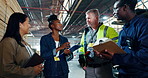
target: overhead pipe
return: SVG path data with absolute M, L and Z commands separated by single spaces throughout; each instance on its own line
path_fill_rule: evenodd
M 40 14 L 42 18 L 41 17 L 42 24 L 43 22 L 43 13 L 41 11 Z M 39 4 L 41 8 L 42 6 L 42 2 L 43 1 L 39 0 Z
M 148 9 L 147 7 L 142 0 L 140 0 L 143 6 L 147 9 Z M 145 2 L 146 2 L 146 1 L 145 0 Z
M 64 10 L 66 10 L 67 13 L 66 14 L 68 15 L 68 11 L 65 6 L 63 5 L 64 3 L 62 4 L 60 0 L 58 0 L 59 1 L 59 3 L 62 6 L 62 8 L 64 8 Z M 60 16 L 60 18 L 62 18 L 63 16 L 62 14 L 64 14 L 63 12 L 62 13 L 59 12 L 59 16 Z M 69 3 L 67 2 L 67 3 Z M 62 21 L 64 21 L 62 20 Z M 61 20 L 61 19 L 60 20 Z M 65 20 L 65 19 L 64 19 Z
M 73 23 L 77 21 L 78 19 L 79 17 L 80 19 L 80 17 L 84 12 L 85 14 L 85 12 L 94 1 L 95 0 L 92 0 L 90 3 L 82 12 L 78 17 Z
M 80 19 L 80 17 L 84 12 L 85 14 L 86 9 L 88 9 L 90 5 L 95 1 L 93 0 L 90 2 L 90 3 L 82 12 L 78 17 L 73 23 L 77 21 L 78 19 L 79 17 Z M 66 28 L 68 26 L 63 27 Z M 69 26 L 68 30 L 70 28 Z M 69 22 L 66 24 L 67 25 Z M 72 16 L 71 15 L 71 17 L 72 17 Z
M 65 10 L 53 9 L 46 8 L 42 8 L 30 7 L 22 7 L 20 8 L 30 9 L 41 10 L 41 9 L 44 10 L 50 10 L 61 11 L 65 11 L 72 12 L 81 13 L 85 13 L 82 11 L 75 11 L 69 10 Z
M 33 20 L 33 15 L 29 10 L 30 9 L 26 8 L 28 12 L 28 16 L 29 15 L 31 20 Z M 29 6 L 26 0 L 23 0 L 25 5 L 28 7 Z M 39 20 L 40 18 L 35 14 L 34 14 Z M 41 21 L 42 20 L 40 20 L 42 24 L 44 22 Z M 34 2 L 36 3 L 35 0 Z
M 108 10 L 104 10 L 106 11 L 102 11 L 104 12 L 99 14 L 102 15 L 104 15 L 113 16 L 105 12 Z M 106 3 L 110 1 L 111 0 L 107 0 L 109 1 L 106 1 Z M 99 6 L 95 7 L 96 8 Z M 100 2 L 99 1 L 99 3 L 100 3 Z
M 68 19 L 67 23 L 66 24 L 63 29 L 64 30 L 65 30 L 67 26 L 70 21 L 70 20 L 76 11 L 76 10 L 82 1 L 83 0 L 79 0 L 79 2 L 78 3 L 74 9 L 74 10 L 71 15 Z M 67 32 L 63 32 L 63 36 L 65 33 Z M 81 11 L 81 13 L 82 13 L 82 12 Z M 69 13 L 69 15 L 70 15 L 70 14 Z
M 65 10 L 66 11 L 68 12 L 68 10 L 64 7 L 60 1 L 61 0 L 58 0 L 60 4 Z
M 108 14 L 104 12 L 99 15 L 106 15 L 110 16 L 110 14 Z M 76 31 L 79 31 L 87 26 L 85 25 L 84 27 L 80 27 L 82 28 Z M 91 4 L 90 2 L 89 6 Z M 92 2 L 93 2 L 93 1 L 92 0 Z M 75 19 L 75 21 L 76 21 L 76 20 Z M 74 22 L 73 21 L 73 23 L 74 23 Z M 69 26 L 69 28 L 70 28 L 70 27 Z
M 79 1 L 71 15 L 72 16 L 68 18 L 70 19 L 72 17 L 75 12 L 78 12 L 76 10 L 82 1 L 83 0 L 79 0 Z M 68 20 L 68 21 L 64 27 L 63 30 L 65 30 L 65 28 L 66 28 L 68 23 L 69 23 L 70 20 Z M 81 12 L 82 14 L 82 11 Z
M 77 5 L 78 2 L 78 0 L 75 0 L 73 3 L 70 3 L 70 1 L 68 0 L 68 2 L 67 3 L 69 3 L 68 5 L 71 5 L 71 8 L 68 8 L 72 10 L 76 8 L 75 6 Z M 72 12 L 70 12 L 66 15 L 66 17 L 69 17 Z M 64 19 L 64 22 L 66 22 L 67 21 L 67 18 Z M 67 5 L 67 4 L 66 4 Z M 68 19 L 69 19 L 69 18 Z

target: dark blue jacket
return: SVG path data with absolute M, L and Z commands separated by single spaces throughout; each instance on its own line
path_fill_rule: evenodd
M 147 18 L 143 15 L 139 15 L 141 16 L 136 16 L 128 23 L 124 25 L 123 29 L 120 33 L 119 37 L 118 44 L 126 53 L 127 51 L 127 54 L 115 54 L 113 57 L 112 62 L 115 64 L 120 65 L 119 69 L 119 73 L 122 74 L 127 75 L 131 75 L 135 76 L 134 75 L 138 78 L 148 78 L 148 18 Z
M 41 52 L 41 56 L 45 59 L 44 66 L 44 71 L 43 71 L 45 76 L 59 76 L 64 75 L 69 73 L 68 65 L 66 59 L 66 55 L 63 55 L 59 57 L 60 59 L 60 61 L 54 61 L 53 49 L 54 50 L 56 49 L 56 45 L 54 40 L 51 34 L 51 33 L 47 35 L 41 37 L 40 46 Z M 65 44 L 63 43 L 68 42 L 68 39 L 60 35 L 60 45 Z M 62 51 L 64 50 L 60 51 L 60 53 L 64 52 Z

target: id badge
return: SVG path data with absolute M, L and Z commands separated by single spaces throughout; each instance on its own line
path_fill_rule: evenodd
M 54 59 L 56 61 L 60 61 L 60 58 L 55 56 Z
M 93 47 L 94 43 L 90 43 L 89 42 L 88 47 Z

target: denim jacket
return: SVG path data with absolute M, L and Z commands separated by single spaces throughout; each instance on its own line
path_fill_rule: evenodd
M 114 55 L 112 60 L 114 64 L 118 64 L 120 66 L 119 68 L 119 72 L 120 74 L 138 76 L 140 75 L 141 76 L 137 78 L 148 78 L 148 18 L 147 18 L 143 15 L 139 15 L 141 16 L 136 16 L 128 23 L 124 25 L 123 29 L 120 33 L 118 43 L 118 45 L 126 52 L 128 53 L 124 54 L 116 54 Z
M 68 55 L 64 54 L 59 56 L 60 60 L 61 61 L 54 61 L 54 57 L 53 50 L 57 49 L 56 48 L 56 45 L 54 40 L 51 34 L 53 33 L 49 33 L 49 34 L 42 36 L 41 39 L 40 43 L 41 55 L 45 60 L 44 65 L 44 71 L 43 71 L 45 76 L 59 76 L 64 75 L 69 73 L 68 65 L 66 60 L 66 56 Z M 68 39 L 60 35 L 60 42 L 59 40 L 60 45 L 65 44 L 63 43 L 68 42 Z M 60 54 L 63 53 L 63 49 L 62 51 L 61 49 Z

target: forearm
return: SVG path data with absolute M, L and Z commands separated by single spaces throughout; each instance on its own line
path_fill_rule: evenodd
M 63 50 L 63 48 L 59 47 L 57 49 L 56 47 L 56 52 L 61 51 L 59 50 Z
M 34 68 L 32 67 L 25 68 L 21 68 L 20 66 L 13 64 L 3 64 L 3 75 L 7 77 L 16 78 L 31 78 L 35 77 L 35 75 Z

